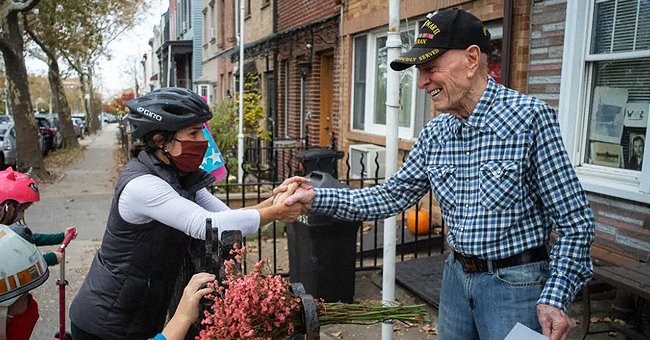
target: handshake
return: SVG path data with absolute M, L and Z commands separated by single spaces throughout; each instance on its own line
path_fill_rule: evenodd
M 315 192 L 309 184 L 310 180 L 299 176 L 295 176 L 285 180 L 282 184 L 273 190 L 273 196 L 268 200 L 269 208 L 273 209 L 274 219 L 289 223 L 295 221 L 299 216 L 308 212 L 311 208 L 312 202 L 315 196 Z

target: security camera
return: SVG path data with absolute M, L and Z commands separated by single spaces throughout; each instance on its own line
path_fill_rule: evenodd
M 306 43 L 306 48 L 309 49 L 313 48 L 312 47 L 312 45 L 308 43 L 307 45 Z

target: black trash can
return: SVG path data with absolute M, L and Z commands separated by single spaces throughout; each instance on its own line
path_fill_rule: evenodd
M 344 221 L 328 216 L 310 213 L 297 221 L 292 223 L 287 226 L 290 274 L 290 282 L 301 282 L 308 293 L 317 298 L 321 298 L 328 302 L 335 302 L 340 301 L 348 303 L 353 302 L 355 281 L 355 260 L 357 233 L 362 221 Z M 342 188 L 346 186 L 327 173 L 315 171 L 306 176 L 312 180 L 311 185 L 316 188 Z
M 335 178 L 338 178 L 338 160 L 342 158 L 344 154 L 343 152 L 327 148 L 311 148 L 302 151 L 295 156 L 301 164 L 302 168 L 300 175 L 305 175 L 310 173 L 313 171 L 320 171 L 331 175 Z

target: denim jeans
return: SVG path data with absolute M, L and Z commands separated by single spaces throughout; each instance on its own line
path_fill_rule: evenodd
M 465 273 L 460 263 L 450 255 L 445 262 L 443 275 L 438 322 L 438 340 L 469 340 L 473 339 L 492 340 L 503 340 L 513 327 L 519 322 L 536 331 L 541 333 L 541 327 L 537 318 L 536 303 L 540 296 L 545 282 L 548 276 L 548 262 L 544 261 L 505 268 L 498 269 L 491 273 Z

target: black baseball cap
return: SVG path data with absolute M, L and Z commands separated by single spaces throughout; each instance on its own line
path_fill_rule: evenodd
M 427 19 L 421 27 L 415 43 L 409 51 L 401 55 L 390 63 L 390 67 L 396 71 L 402 71 L 414 65 L 426 63 L 438 57 L 450 49 L 465 49 L 472 45 L 477 45 L 483 53 L 488 53 L 490 46 L 490 34 L 487 28 L 480 19 L 470 13 L 460 9 L 448 9 L 431 13 L 427 15 Z

